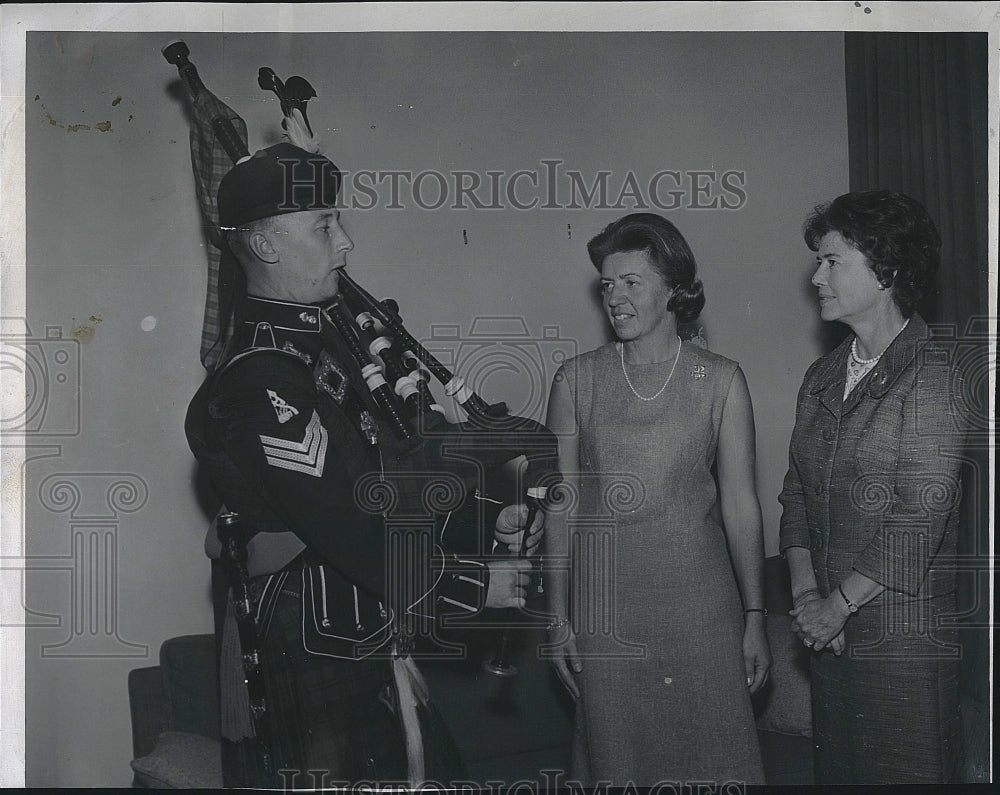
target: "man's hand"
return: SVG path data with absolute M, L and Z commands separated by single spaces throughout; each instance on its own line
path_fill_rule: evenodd
M 490 574 L 489 587 L 486 600 L 486 608 L 500 608 L 515 607 L 521 609 L 525 606 L 526 592 L 530 578 L 531 570 L 531 564 L 526 558 L 502 558 L 487 563 Z
M 529 509 L 523 504 L 505 506 L 497 517 L 495 537 L 496 541 L 509 547 L 513 555 L 517 554 L 523 532 L 523 526 L 527 519 Z M 530 556 L 538 553 L 540 543 L 544 533 L 544 511 L 538 510 L 529 530 L 525 550 L 525 555 Z

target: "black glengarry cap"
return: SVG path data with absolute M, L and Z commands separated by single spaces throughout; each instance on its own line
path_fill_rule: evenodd
M 221 181 L 218 192 L 219 227 L 225 232 L 267 217 L 303 211 L 336 207 L 343 176 L 335 164 L 323 155 L 308 152 L 290 143 L 283 142 L 258 151 L 252 157 L 234 166 Z

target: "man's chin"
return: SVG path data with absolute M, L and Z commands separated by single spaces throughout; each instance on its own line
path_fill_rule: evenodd
M 331 278 L 326 281 L 326 296 L 319 303 L 328 303 L 332 301 L 338 296 L 340 295 L 339 274 L 339 270 L 335 270 L 331 275 Z
M 325 285 L 322 290 L 316 290 L 313 295 L 307 303 L 314 305 L 327 306 L 340 296 L 338 286 Z

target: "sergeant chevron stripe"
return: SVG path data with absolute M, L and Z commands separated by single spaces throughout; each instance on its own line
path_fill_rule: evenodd
M 322 424 L 315 408 L 311 419 L 306 428 L 304 437 L 301 442 L 291 441 L 271 436 L 259 435 L 268 464 L 277 467 L 299 472 L 320 478 L 323 472 L 328 441 L 328 431 Z

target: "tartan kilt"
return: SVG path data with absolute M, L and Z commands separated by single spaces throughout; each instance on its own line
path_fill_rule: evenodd
M 277 597 L 261 643 L 261 668 L 266 702 L 267 738 L 277 774 L 261 781 L 257 765 L 238 758 L 246 754 L 223 754 L 239 767 L 223 779 L 228 785 L 250 776 L 249 785 L 311 788 L 352 787 L 362 782 L 407 783 L 406 740 L 397 708 L 397 697 L 387 645 L 378 653 L 359 661 L 311 654 L 303 648 L 301 580 L 293 576 L 287 577 Z M 433 704 L 420 711 L 425 757 L 425 773 L 429 780 L 444 783 L 463 779 L 466 773 L 457 749 Z

